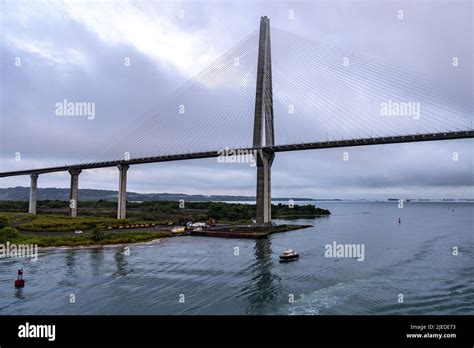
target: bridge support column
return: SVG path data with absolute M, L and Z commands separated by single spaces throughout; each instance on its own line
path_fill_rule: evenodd
M 259 224 L 271 225 L 271 167 L 275 156 L 274 152 L 262 149 L 262 145 L 268 147 L 275 145 L 274 133 L 273 110 L 272 76 L 271 55 L 270 28 L 269 19 L 266 17 L 261 17 L 260 26 L 259 45 L 256 90 L 256 98 L 254 119 L 253 148 L 260 148 L 255 154 L 257 165 L 256 213 L 256 223 Z M 263 132 L 266 136 L 263 140 Z M 265 144 L 262 143 L 265 139 Z
M 78 193 L 79 175 L 82 171 L 79 169 L 69 169 L 69 172 L 71 176 L 70 193 L 70 199 L 69 203 L 70 211 L 70 216 L 72 217 L 76 217 L 77 215 L 78 199 Z
M 271 224 L 271 168 L 275 155 L 271 152 L 265 152 L 261 149 L 257 156 L 257 179 L 256 202 L 256 224 Z
M 38 174 L 31 174 L 30 176 L 31 180 L 30 187 L 29 208 L 29 213 L 32 214 L 36 214 L 37 194 L 37 186 Z
M 119 185 L 118 200 L 118 204 L 117 219 L 125 219 L 126 217 L 126 196 L 127 176 L 127 172 L 129 168 L 129 165 L 118 165 L 119 173 Z

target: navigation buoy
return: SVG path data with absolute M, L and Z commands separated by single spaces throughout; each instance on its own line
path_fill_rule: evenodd
M 398 223 L 401 223 L 401 218 L 398 218 Z
M 15 286 L 16 288 L 20 288 L 24 287 L 25 283 L 25 280 L 23 278 L 23 269 L 19 269 L 21 270 L 18 270 L 18 278 L 19 279 L 15 280 Z

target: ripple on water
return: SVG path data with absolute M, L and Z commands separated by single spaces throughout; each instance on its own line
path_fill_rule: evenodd
M 346 297 L 342 294 L 346 287 L 346 283 L 336 283 L 338 284 L 316 290 L 308 294 L 302 294 L 299 298 L 295 298 L 295 302 L 288 306 L 287 314 L 292 315 L 316 315 L 335 306 L 343 303 Z
M 294 223 L 308 223 L 316 225 L 308 229 L 272 235 L 268 240 L 246 240 L 193 237 L 170 238 L 156 245 L 132 245 L 130 256 L 123 256 L 122 247 L 94 250 L 69 250 L 42 253 L 36 263 L 25 260 L 0 260 L 0 314 L 292 314 L 319 315 L 334 314 L 474 314 L 474 289 L 471 281 L 474 277 L 472 227 L 472 209 L 456 208 L 456 215 L 440 212 L 438 205 L 414 204 L 401 212 L 395 205 L 384 203 L 334 203 L 328 206 L 334 214 L 324 219 L 291 221 Z M 349 259 L 329 259 L 324 257 L 324 245 L 333 241 L 366 243 L 366 260 L 359 262 Z M 301 257 L 296 263 L 280 264 L 277 256 L 289 245 L 300 252 Z M 12 288 L 17 269 L 22 267 L 26 270 L 27 287 L 19 291 Z M 67 300 L 70 292 L 76 293 L 76 305 L 71 305 Z M 452 245 L 459 245 L 459 257 L 451 256 Z M 404 304 L 399 304 L 396 298 L 399 293 L 404 293 Z M 185 294 L 185 303 L 178 303 L 178 294 Z M 288 303 L 289 293 L 295 295 L 295 303 Z M 239 247 L 240 255 L 234 255 L 234 247 Z M 403 222 L 400 226 L 397 219 L 401 213 Z

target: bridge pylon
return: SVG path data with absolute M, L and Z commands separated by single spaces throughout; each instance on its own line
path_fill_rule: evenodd
M 38 174 L 34 173 L 30 175 L 30 186 L 29 207 L 29 213 L 32 214 L 36 214 L 37 210 L 37 188 Z
M 119 183 L 118 200 L 117 219 L 125 219 L 126 217 L 126 198 L 127 176 L 127 172 L 129 168 L 129 165 L 120 164 L 118 165 L 119 175 Z
M 69 211 L 69 215 L 72 217 L 77 217 L 78 199 L 78 198 L 79 176 L 82 171 L 81 169 L 74 168 L 70 168 L 69 171 L 71 177 L 70 184 L 70 192 Z
M 273 102 L 272 85 L 271 50 L 270 31 L 270 21 L 268 17 L 264 16 L 260 20 L 259 46 L 258 55 L 256 94 L 253 140 L 253 148 L 260 148 L 263 146 L 274 146 Z M 271 168 L 275 154 L 271 151 L 261 149 L 255 153 L 257 168 L 256 209 L 256 224 L 271 224 Z M 263 133 L 265 133 L 265 144 L 263 144 Z

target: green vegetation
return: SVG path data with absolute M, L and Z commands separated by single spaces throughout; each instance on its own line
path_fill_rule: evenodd
M 115 244 L 134 243 L 150 241 L 151 240 L 171 236 L 171 233 L 159 231 L 147 232 L 136 232 L 126 231 L 128 232 L 112 233 L 105 234 L 100 231 L 100 240 L 92 233 L 80 235 L 45 236 L 38 236 L 34 235 L 30 236 L 18 234 L 18 237 L 5 239 L 1 243 L 8 241 L 11 243 L 22 244 L 36 244 L 41 247 L 74 246 L 81 246 L 100 245 Z
M 8 219 L 6 217 L 2 216 L 0 216 L 0 229 L 4 229 L 2 228 L 9 226 Z
M 228 220 L 232 221 L 239 220 L 249 220 L 256 215 L 256 205 L 242 204 L 232 204 L 216 202 L 209 204 L 207 215 L 212 218 L 220 220 Z M 317 208 L 313 205 L 295 205 L 292 207 L 281 203 L 277 205 L 272 204 L 272 218 L 313 218 L 317 216 L 326 215 L 330 214 L 329 210 Z
M 123 223 L 133 224 L 148 221 L 169 221 L 182 222 L 204 220 L 210 217 L 220 220 L 231 221 L 249 221 L 255 217 L 256 205 L 216 202 L 184 202 L 184 208 L 179 208 L 179 201 L 146 201 L 144 202 L 127 202 L 127 215 L 129 219 Z M 79 201 L 79 216 L 75 221 L 82 227 L 75 227 L 72 229 L 92 229 L 95 224 L 102 222 L 110 224 L 115 221 L 117 203 L 103 200 L 96 201 Z M 52 228 L 56 231 L 60 231 L 63 220 L 68 211 L 68 201 L 46 200 L 37 202 L 37 212 L 54 214 L 55 221 L 52 221 L 53 215 L 49 216 L 44 227 L 49 230 Z M 287 217 L 313 217 L 331 214 L 328 210 L 315 207 L 314 205 L 295 205 L 291 208 L 286 204 L 272 204 L 272 218 Z M 15 211 L 23 212 L 28 210 L 28 202 L 22 201 L 0 201 L 0 212 L 5 211 L 11 212 Z M 33 226 L 27 226 L 23 229 L 38 227 L 42 221 L 35 221 Z M 99 221 L 94 217 L 101 217 Z
M 5 224 L 3 219 L 13 219 L 10 224 L 22 231 L 38 231 L 63 232 L 75 230 L 88 231 L 92 230 L 97 226 L 101 227 L 117 225 L 116 214 L 116 202 L 100 200 L 80 202 L 79 207 L 79 217 L 71 219 L 68 215 L 67 202 L 61 201 L 39 201 L 37 207 L 39 214 L 35 216 L 19 212 L 28 210 L 28 202 L 20 201 L 0 201 L 0 227 Z M 256 205 L 216 202 L 184 202 L 184 208 L 180 208 L 178 201 L 147 201 L 145 202 L 127 202 L 127 219 L 120 221 L 124 225 L 144 224 L 153 222 L 157 224 L 166 224 L 170 222 L 174 224 L 181 224 L 191 221 L 202 221 L 213 218 L 222 222 L 237 223 L 249 223 L 256 214 Z M 291 207 L 285 204 L 272 204 L 272 218 L 311 218 L 331 214 L 328 210 L 315 207 L 314 205 L 295 205 Z M 12 215 L 11 211 L 18 211 L 19 213 Z M 11 213 L 1 213 L 6 210 Z
M 204 221 L 211 217 L 222 223 L 237 224 L 249 223 L 256 215 L 256 205 L 215 202 L 185 202 L 184 208 L 180 208 L 178 201 L 161 201 L 127 202 L 127 219 L 116 220 L 116 203 L 102 200 L 79 202 L 79 216 L 74 218 L 68 217 L 68 206 L 66 201 L 48 200 L 38 202 L 37 207 L 38 215 L 23 213 L 28 210 L 28 202 L 22 201 L 0 201 L 0 244 L 9 241 L 19 243 L 37 244 L 41 246 L 79 246 L 141 242 L 170 235 L 170 233 L 154 230 L 128 230 L 128 228 L 149 227 L 157 225 L 182 224 L 191 221 Z M 314 218 L 318 216 L 331 214 L 328 210 L 318 208 L 313 205 L 295 205 L 291 207 L 282 203 L 272 206 L 272 218 Z M 81 234 L 73 233 L 82 230 Z
M 286 218 L 295 217 L 315 217 L 319 216 L 330 215 L 330 211 L 326 209 L 316 207 L 315 205 L 295 205 L 291 208 L 287 205 L 279 203 L 278 205 L 272 205 L 272 217 L 279 218 L 288 217 Z
M 103 232 L 99 227 L 95 227 L 92 231 L 91 234 L 91 238 L 95 241 L 99 241 L 104 239 L 105 237 L 104 233 Z
M 59 215 L 33 215 L 25 213 L 10 213 L 0 212 L 0 223 L 7 226 L 0 229 L 0 243 L 6 243 L 7 242 L 19 244 L 36 244 L 41 247 L 70 246 L 82 246 L 116 244 L 144 242 L 159 238 L 171 236 L 171 232 L 153 230 L 147 231 L 134 231 L 106 232 L 103 227 L 112 224 L 117 224 L 117 220 L 109 218 L 85 218 L 79 217 L 75 218 Z M 62 232 L 76 231 L 81 230 L 83 234 L 59 234 Z M 125 224 L 134 222 L 133 219 L 120 220 Z M 48 232 L 48 235 L 40 234 L 42 232 Z M 22 231 L 28 231 L 29 233 L 19 233 Z
M 9 227 L 5 227 L 1 229 L 0 230 L 0 243 L 5 243 L 8 241 L 12 240 L 21 236 L 15 228 Z
M 81 231 L 90 231 L 96 228 L 104 228 L 107 226 L 119 225 L 117 218 L 101 217 L 80 217 L 72 218 L 66 215 L 52 214 L 43 214 L 33 215 L 26 213 L 12 213 L 0 212 L 0 221 L 6 220 L 8 225 L 13 226 L 21 231 L 38 232 L 58 232 Z M 120 224 L 125 225 L 146 224 L 150 223 L 152 221 L 133 218 L 129 219 L 120 220 Z

